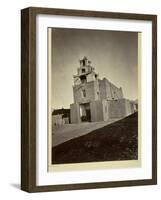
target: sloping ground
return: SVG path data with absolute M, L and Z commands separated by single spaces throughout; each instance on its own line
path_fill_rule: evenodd
M 118 117 L 117 119 L 113 119 L 103 122 L 105 121 L 99 122 L 87 122 L 76 124 L 65 124 L 59 127 L 57 127 L 53 126 L 52 133 L 53 133 L 52 138 L 52 146 L 56 146 L 67 141 L 77 137 L 88 134 L 88 133 L 100 128 L 101 128 L 107 125 L 119 120 Z
M 138 113 L 135 113 L 123 119 L 101 128 L 93 131 L 85 135 L 72 139 L 57 146 L 52 148 L 52 163 L 55 164 L 76 163 L 89 162 L 106 161 L 129 160 L 136 160 L 138 157 Z

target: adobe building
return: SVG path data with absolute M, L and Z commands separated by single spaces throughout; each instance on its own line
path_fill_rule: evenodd
M 61 126 L 65 124 L 69 124 L 70 122 L 70 109 L 66 109 L 62 108 L 63 109 L 54 109 L 52 113 L 52 122 L 53 120 L 52 124 L 57 127 Z
M 122 118 L 135 112 L 135 106 L 133 102 L 123 97 L 123 92 L 121 87 L 119 88 L 117 87 L 104 77 L 101 81 L 96 73 L 94 68 L 89 60 L 85 56 L 80 62 L 80 66 L 77 70 L 77 75 L 73 76 L 74 80 L 73 93 L 74 99 L 74 103 L 70 105 L 70 113 L 71 123 L 80 123 L 86 121 L 92 122 L 105 121 L 112 118 Z

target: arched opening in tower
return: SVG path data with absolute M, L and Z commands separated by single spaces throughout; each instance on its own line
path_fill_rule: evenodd
M 83 76 L 80 76 L 81 83 L 86 83 L 87 81 L 87 79 L 85 75 L 81 75 Z

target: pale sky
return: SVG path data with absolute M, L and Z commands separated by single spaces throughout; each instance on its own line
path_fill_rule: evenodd
M 79 66 L 79 60 L 85 56 L 91 61 L 93 66 L 95 67 L 95 71 L 99 74 L 99 78 L 102 79 L 105 77 L 114 84 L 118 87 L 122 87 L 124 96 L 124 98 L 134 100 L 138 98 L 138 90 L 137 86 L 138 82 L 138 69 L 137 71 L 138 59 L 137 51 L 138 45 L 138 33 L 134 32 L 128 32 L 93 30 L 70 29 L 58 28 L 53 28 L 52 41 L 53 60 L 52 71 L 52 108 L 56 109 L 63 108 L 70 108 L 70 104 L 73 103 L 73 91 L 72 87 L 73 83 L 73 75 L 77 74 L 77 69 Z

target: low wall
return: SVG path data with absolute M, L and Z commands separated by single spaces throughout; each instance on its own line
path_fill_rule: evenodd
M 90 102 L 91 121 L 94 122 L 103 121 L 107 121 L 108 119 L 117 118 L 122 118 L 134 113 L 134 109 L 132 103 L 129 101 L 131 100 L 123 99 L 120 99 L 116 100 L 98 100 Z M 81 123 L 80 112 L 79 104 L 77 103 L 75 103 L 70 105 L 70 111 L 71 123 Z
M 53 115 L 52 118 L 52 122 L 54 126 L 60 126 L 64 124 L 65 124 L 65 120 L 62 118 L 62 114 L 57 114 L 59 115 Z
M 120 99 L 118 100 L 114 100 L 108 101 L 108 110 L 109 118 L 120 118 L 125 117 L 133 113 L 133 110 L 131 108 L 131 104 L 129 100 L 125 99 Z

